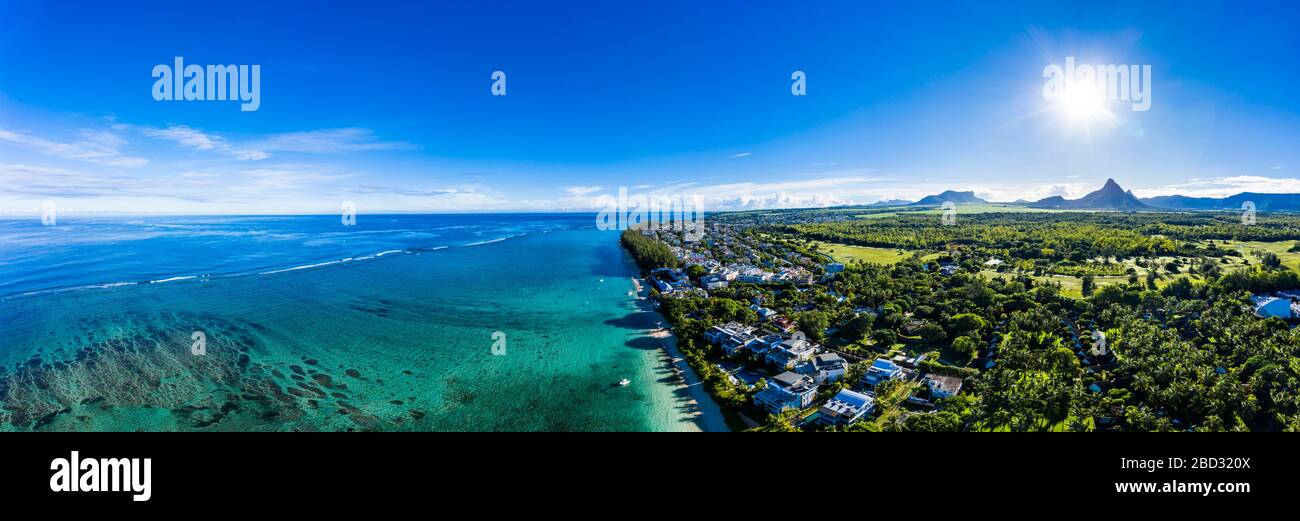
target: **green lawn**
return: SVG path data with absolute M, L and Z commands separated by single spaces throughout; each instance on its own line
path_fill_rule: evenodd
M 1267 252 L 1276 253 L 1284 266 L 1295 271 L 1300 271 L 1300 252 L 1287 252 L 1297 241 L 1262 242 L 1228 241 L 1216 241 L 1220 248 L 1227 248 L 1239 250 L 1253 265 L 1259 261 L 1253 254 L 1257 252 Z
M 890 265 L 895 264 L 911 256 L 911 252 L 890 248 L 870 247 L 833 243 L 816 243 L 820 252 L 828 254 L 833 257 L 836 261 L 847 264 L 858 261 L 876 264 Z M 926 260 L 936 258 L 939 254 L 930 254 L 921 257 Z

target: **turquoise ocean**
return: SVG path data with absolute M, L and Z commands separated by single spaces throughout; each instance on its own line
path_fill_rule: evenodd
M 339 216 L 60 219 L 56 226 L 42 226 L 39 220 L 0 220 L 0 430 L 117 431 L 201 430 L 342 431 L 348 430 L 699 431 L 695 407 L 655 340 L 645 334 L 661 320 L 632 294 L 635 268 L 613 232 L 596 231 L 591 215 L 495 215 L 361 215 L 354 226 L 342 226 Z

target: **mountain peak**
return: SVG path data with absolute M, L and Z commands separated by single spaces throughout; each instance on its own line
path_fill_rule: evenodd
M 1032 206 L 1056 208 L 1101 209 L 1126 210 L 1137 210 L 1150 208 L 1129 191 L 1125 191 L 1115 180 L 1109 177 L 1102 188 L 1076 200 L 1065 200 L 1059 197 L 1043 199 L 1037 202 Z
M 1108 178 L 1104 185 L 1100 190 L 1100 192 L 1107 193 L 1125 193 L 1125 190 L 1112 178 Z

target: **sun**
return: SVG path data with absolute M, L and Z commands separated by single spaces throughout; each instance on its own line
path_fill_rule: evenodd
M 1055 109 L 1061 113 L 1070 126 L 1089 129 L 1096 124 L 1113 125 L 1117 122 L 1117 118 L 1107 107 L 1104 95 L 1094 84 L 1087 82 L 1074 82 L 1066 86 L 1055 101 Z

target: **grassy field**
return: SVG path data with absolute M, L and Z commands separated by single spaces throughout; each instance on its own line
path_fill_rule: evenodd
M 911 256 L 911 252 L 890 248 L 869 247 L 832 243 L 816 243 L 819 251 L 831 255 L 836 261 L 847 264 L 858 261 L 877 264 L 890 265 L 895 264 Z M 939 254 L 930 254 L 921 257 L 926 260 L 936 258 Z
M 1179 279 L 1188 278 L 1194 283 L 1204 283 L 1204 278 L 1197 274 L 1187 274 L 1188 264 L 1196 260 L 1189 258 L 1177 258 L 1183 265 L 1180 273 L 1169 273 L 1162 268 L 1176 257 L 1158 257 L 1157 264 L 1163 267 L 1157 271 L 1156 286 L 1162 288 Z M 1082 296 L 1082 280 L 1079 276 L 1048 275 L 1030 277 L 1041 282 L 1051 282 L 1061 284 L 1062 295 L 1078 298 Z M 1273 251 L 1277 253 L 1279 247 L 1282 253 L 1291 246 L 1289 241 L 1283 247 L 1275 243 L 1237 243 L 1232 247 L 1248 254 L 1246 250 Z M 1098 276 L 1094 278 L 1098 288 L 1108 285 L 1128 282 L 1128 275 L 1116 275 L 1114 276 Z M 1144 282 L 1149 269 L 1137 265 L 1133 259 L 1124 261 L 1124 266 L 1135 270 L 1139 281 Z M 1295 269 L 1300 265 L 1300 253 L 1287 253 L 1285 257 L 1279 252 L 1280 257 L 1286 265 Z M 1225 272 L 1245 265 L 1242 259 L 1233 257 L 1225 257 L 1230 261 L 1219 266 Z M 987 279 L 1001 275 L 1010 279 L 1014 274 L 1010 272 L 1000 274 L 991 270 L 984 270 L 979 273 Z M 1253 256 L 1247 255 L 1252 263 L 1257 262 Z M 1229 247 L 1221 244 L 1221 248 Z
M 1253 263 L 1258 262 L 1254 254 L 1268 252 L 1275 253 L 1284 266 L 1295 271 L 1300 271 L 1300 252 L 1287 252 L 1295 243 L 1295 241 L 1265 242 L 1218 241 L 1219 247 L 1227 249 L 1235 249 L 1240 252 Z
M 1253 265 L 1258 262 L 1257 253 L 1269 252 L 1277 254 L 1285 267 L 1300 272 L 1300 252 L 1288 252 L 1296 241 L 1266 242 L 1216 241 L 1220 248 L 1239 250 L 1245 259 L 1233 257 L 1224 257 L 1230 261 L 1219 266 L 1225 271 L 1242 267 L 1247 262 Z M 847 264 L 858 261 L 886 265 L 895 264 L 911 256 L 912 252 L 891 248 L 872 247 L 818 242 L 818 251 L 829 255 L 839 262 Z M 1199 275 L 1186 273 L 1188 265 L 1196 259 L 1180 258 L 1182 273 L 1169 273 L 1163 269 L 1164 264 L 1177 259 L 1173 257 L 1160 257 L 1156 262 L 1162 268 L 1157 271 L 1159 277 L 1156 282 L 1158 287 L 1163 287 L 1181 278 L 1188 278 L 1194 283 L 1201 283 L 1205 280 Z M 1031 277 L 1038 281 L 1059 283 L 1065 296 L 1082 297 L 1082 279 L 1078 277 L 1049 274 Z M 1008 207 L 1004 205 L 989 204 L 985 205 L 968 205 L 960 208 L 972 208 L 972 213 L 998 211 L 1004 211 L 1008 208 L 1025 211 L 1055 211 Z M 1128 282 L 1129 275 L 1095 276 L 1097 287 Z M 1124 262 L 1125 268 L 1134 268 L 1140 281 L 1145 281 L 1148 269 L 1137 265 L 1131 259 Z M 987 279 L 1001 275 L 1008 278 L 1014 276 L 1009 272 L 1000 274 L 991 270 L 983 270 L 979 274 Z M 923 255 L 924 260 L 937 258 L 939 253 Z

